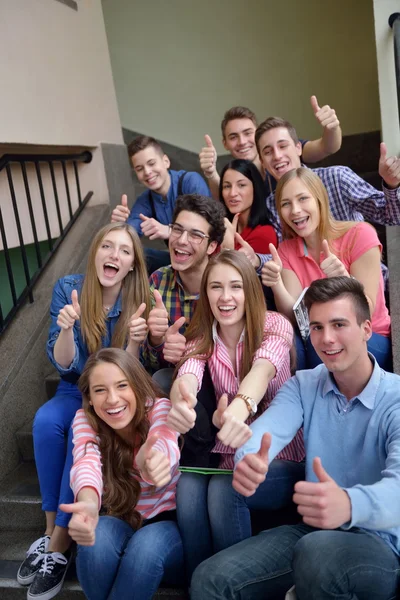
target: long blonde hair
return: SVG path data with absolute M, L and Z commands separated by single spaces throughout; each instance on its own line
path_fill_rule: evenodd
M 106 334 L 106 314 L 103 307 L 102 288 L 97 275 L 95 264 L 96 253 L 103 239 L 112 231 L 126 231 L 132 240 L 134 257 L 133 262 L 133 270 L 128 272 L 123 281 L 121 289 L 122 297 L 122 310 L 114 331 L 111 342 L 112 347 L 124 348 L 127 342 L 128 332 L 128 322 L 141 303 L 146 302 L 146 309 L 142 317 L 147 318 L 149 313 L 150 301 L 149 283 L 143 251 L 139 238 L 135 230 L 129 225 L 125 223 L 110 223 L 101 228 L 94 238 L 89 249 L 87 268 L 79 301 L 81 309 L 80 323 L 82 336 L 88 348 L 90 354 L 100 349 L 102 344 L 102 339 Z
M 212 328 L 214 317 L 210 307 L 207 291 L 208 280 L 212 268 L 217 265 L 225 265 L 233 267 L 242 277 L 245 297 L 245 323 L 244 348 L 242 364 L 238 368 L 241 380 L 245 377 L 252 367 L 252 361 L 255 353 L 261 345 L 263 338 L 266 306 L 261 284 L 253 266 L 243 254 L 234 250 L 225 250 L 211 258 L 203 274 L 201 283 L 199 299 L 191 322 L 185 333 L 187 343 L 196 339 L 196 345 L 193 351 L 184 357 L 178 365 L 177 369 L 190 357 L 203 355 L 208 358 L 213 354 L 214 344 L 212 334 Z
M 89 357 L 79 380 L 79 386 L 83 399 L 83 408 L 89 423 L 98 436 L 98 446 L 101 454 L 104 491 L 102 502 L 108 514 L 125 520 L 135 529 L 141 526 L 142 518 L 136 507 L 141 491 L 141 487 L 138 480 L 139 474 L 133 464 L 134 452 L 146 441 L 150 425 L 148 416 L 154 404 L 155 399 L 160 396 L 160 392 L 136 357 L 121 349 L 113 348 L 104 348 Z M 132 444 L 126 443 L 118 433 L 98 416 L 90 404 L 90 377 L 93 369 L 101 363 L 115 364 L 124 374 L 136 398 L 136 412 L 131 422 L 132 434 Z
M 318 229 L 318 234 L 321 241 L 326 239 L 332 252 L 336 253 L 331 244 L 332 241 L 340 237 L 357 224 L 357 222 L 351 221 L 337 221 L 332 215 L 330 210 L 328 193 L 322 181 L 312 170 L 302 167 L 287 172 L 278 182 L 275 194 L 276 205 L 282 228 L 283 236 L 286 239 L 294 238 L 298 237 L 295 231 L 286 223 L 282 217 L 282 209 L 281 205 L 284 188 L 286 184 L 296 178 L 301 180 L 315 199 L 319 208 L 320 218 Z

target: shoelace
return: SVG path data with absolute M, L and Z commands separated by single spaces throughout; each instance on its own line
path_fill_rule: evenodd
M 42 565 L 38 571 L 44 575 L 51 574 L 56 564 L 56 563 L 64 565 L 64 566 L 68 564 L 68 560 L 66 559 L 64 555 L 58 552 L 54 552 L 52 553 L 48 553 L 40 555 L 34 562 L 38 561 L 39 557 L 43 559 Z
M 46 537 L 42 537 L 44 538 L 40 538 L 31 544 L 26 554 L 28 556 L 32 554 L 41 554 L 45 552 L 46 546 Z

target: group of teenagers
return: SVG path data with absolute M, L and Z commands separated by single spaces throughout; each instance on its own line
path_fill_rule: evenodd
M 27 600 L 50 600 L 60 591 L 76 545 L 76 567 L 79 581 L 88 600 L 151 600 L 161 583 L 188 587 L 191 599 L 275 599 L 322 600 L 334 598 L 387 600 L 395 598 L 400 576 L 400 426 L 399 377 L 392 373 L 390 316 L 385 302 L 386 268 L 381 262 L 382 247 L 372 223 L 400 225 L 400 159 L 388 156 L 382 143 L 379 164 L 382 192 L 374 188 L 345 166 L 310 169 L 302 164 L 319 160 L 340 149 L 341 131 L 335 111 L 311 98 L 311 106 L 323 130 L 320 140 L 300 141 L 292 124 L 274 116 L 257 125 L 254 113 L 242 106 L 228 110 L 222 122 L 223 145 L 233 156 L 218 175 L 216 150 L 208 134 L 199 157 L 205 180 L 198 173 L 171 170 L 169 159 L 155 139 L 139 135 L 127 148 L 136 177 L 146 188 L 130 210 L 126 195 L 112 213 L 111 222 L 100 229 L 90 245 L 85 275 L 67 275 L 57 282 L 53 291 L 47 355 L 61 376 L 56 395 L 38 410 L 33 425 L 34 450 L 46 523 L 44 535 L 32 543 L 18 572 L 18 583 L 28 586 Z M 285 515 L 294 504 L 299 518 L 253 535 L 254 515 Z M 292 307 L 305 289 L 304 302 L 309 316 L 309 337 L 299 335 Z M 166 240 L 166 250 L 143 249 L 140 236 Z

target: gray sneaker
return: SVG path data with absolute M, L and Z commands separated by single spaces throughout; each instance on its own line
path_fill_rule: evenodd
M 49 536 L 46 535 L 33 542 L 27 552 L 27 556 L 20 566 L 17 575 L 17 580 L 20 585 L 27 585 L 31 584 L 36 574 L 39 570 L 41 565 L 41 559 L 38 557 L 42 557 L 47 550 L 50 540 Z

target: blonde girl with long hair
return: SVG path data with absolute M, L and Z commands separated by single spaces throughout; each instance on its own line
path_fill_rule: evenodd
M 69 474 L 72 461 L 72 438 L 69 438 L 67 452 L 65 448 L 65 438 L 68 434 L 72 420 L 82 401 L 77 382 L 89 355 L 103 347 L 117 347 L 137 356 L 147 332 L 146 320 L 150 304 L 148 282 L 144 256 L 138 236 L 131 226 L 119 223 L 105 225 L 95 236 L 89 250 L 86 275 L 69 275 L 58 280 L 54 288 L 50 310 L 51 323 L 47 345 L 48 357 L 59 373 L 61 377 L 55 396 L 38 410 L 34 420 L 33 431 L 35 458 L 42 499 L 42 506 L 46 516 L 46 529 L 44 535 L 32 544 L 18 572 L 17 578 L 20 585 L 29 585 L 28 600 L 53 598 L 61 588 L 71 557 L 69 549 L 71 541 L 68 535 L 67 525 L 70 517 L 58 509 L 59 502 L 70 502 L 72 493 L 69 486 Z
M 391 323 L 384 295 L 384 284 L 380 266 L 382 247 L 375 229 L 366 222 L 338 221 L 333 218 L 330 212 L 327 190 L 318 176 L 307 168 L 299 168 L 286 173 L 278 183 L 275 197 L 279 216 L 281 220 L 284 240 L 280 245 L 278 251 L 271 245 L 272 260 L 264 265 L 262 273 L 262 283 L 272 288 L 278 310 L 293 321 L 293 305 L 303 290 L 316 279 L 339 276 L 354 277 L 363 284 L 372 315 L 372 336 L 368 343 L 368 348 L 383 369 L 391 370 Z M 332 360 L 339 361 L 345 352 L 341 347 L 337 348 L 327 339 L 326 351 L 331 353 Z M 308 340 L 307 345 L 307 367 L 313 367 L 321 363 Z
M 178 366 L 177 376 L 171 391 L 172 408 L 168 420 L 170 426 L 181 433 L 185 433 L 195 425 L 196 415 L 194 409 L 197 393 L 201 386 L 204 369 L 207 362 L 216 395 L 215 410 L 212 420 L 216 431 L 215 447 L 211 450 L 216 468 L 232 470 L 235 449 L 245 443 L 251 434 L 249 423 L 266 409 L 279 388 L 290 376 L 290 352 L 293 336 L 292 326 L 286 318 L 276 313 L 267 311 L 261 285 L 252 265 L 242 253 L 234 250 L 226 250 L 210 259 L 203 275 L 198 304 L 192 320 L 185 334 L 187 342 L 185 354 Z M 189 579 L 197 565 L 211 555 L 252 535 L 248 500 L 233 490 L 231 474 L 217 474 L 210 476 L 194 473 L 183 473 L 178 485 L 177 508 L 178 520 L 183 540 L 187 570 Z M 303 467 L 298 464 L 304 457 L 303 439 L 300 433 L 278 458 L 276 473 L 282 480 L 294 482 L 303 474 Z M 258 496 L 265 496 L 264 505 L 267 509 L 270 495 L 262 490 Z M 282 505 L 290 500 L 291 492 L 281 496 Z
M 158 391 L 150 377 L 134 356 L 120 349 L 110 348 L 101 350 L 89 358 L 78 383 L 83 397 L 83 408 L 78 411 L 73 422 L 74 463 L 71 472 L 71 486 L 75 501 L 60 508 L 72 515 L 69 525 L 70 536 L 78 543 L 77 562 L 78 579 L 88 600 L 151 600 L 161 581 L 174 585 L 183 582 L 183 552 L 181 539 L 175 517 L 175 490 L 179 476 L 178 465 L 179 461 L 178 434 L 165 426 L 170 404 L 168 399 L 159 397 Z

